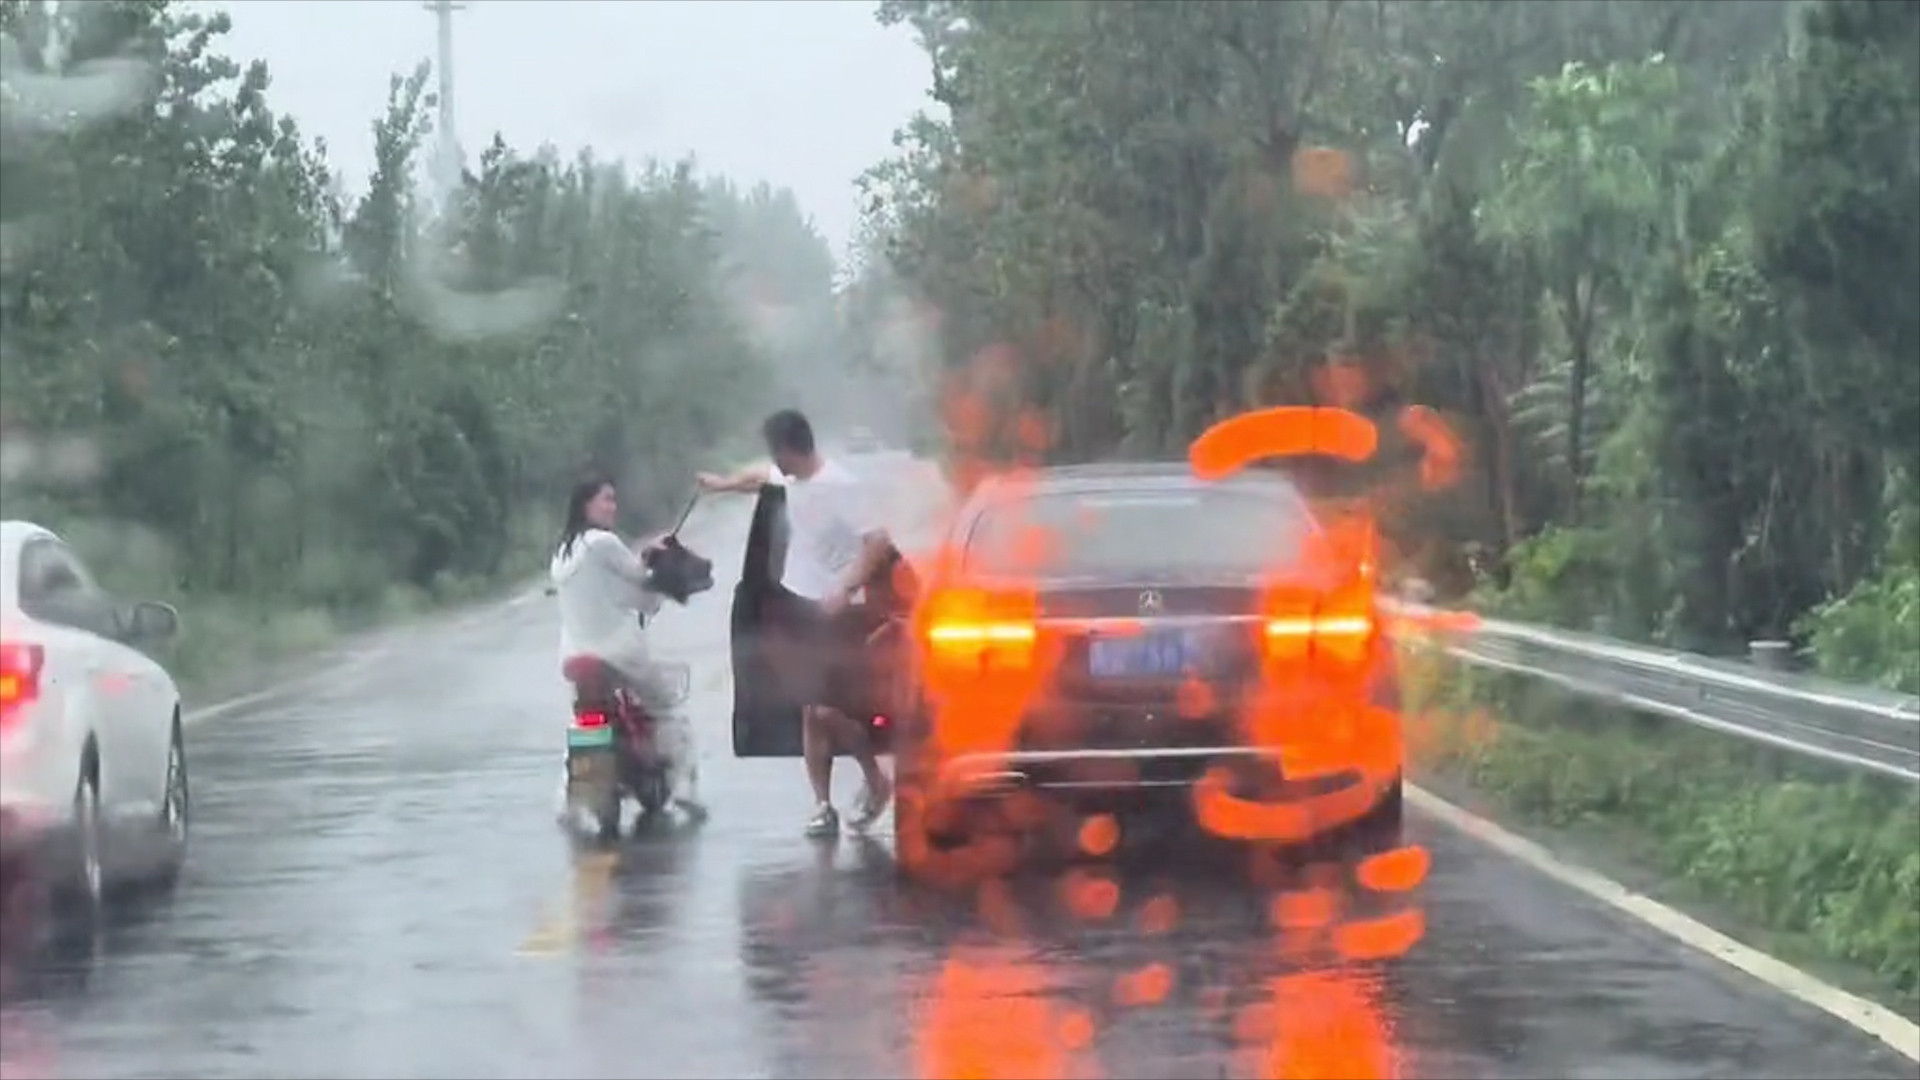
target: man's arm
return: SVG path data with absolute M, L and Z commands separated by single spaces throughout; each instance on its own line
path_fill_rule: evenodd
M 848 596 L 866 585 L 884 564 L 893 546 L 889 534 L 881 521 L 866 484 L 862 482 L 849 490 L 844 510 L 848 524 L 860 538 L 860 551 L 840 583 L 842 594 Z
M 850 568 L 848 576 L 842 583 L 843 591 L 849 595 L 868 584 L 884 563 L 892 548 L 890 538 L 883 528 L 862 535 L 860 553 Z
M 702 490 L 711 493 L 738 493 L 754 491 L 772 481 L 771 467 L 763 463 L 748 466 L 731 474 L 723 475 L 703 472 L 698 474 L 697 481 Z

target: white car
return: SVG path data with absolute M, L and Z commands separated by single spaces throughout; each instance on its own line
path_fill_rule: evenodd
M 41 884 L 55 889 L 62 921 L 91 928 L 98 921 L 107 889 L 117 884 L 142 880 L 171 885 L 185 857 L 189 796 L 179 692 L 170 674 L 140 649 L 171 637 L 178 629 L 177 612 L 165 603 L 118 601 L 100 589 L 74 552 L 53 532 L 24 521 L 0 521 L 0 883 L 9 909 Z

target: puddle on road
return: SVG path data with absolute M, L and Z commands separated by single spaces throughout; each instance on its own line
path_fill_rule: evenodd
M 790 868 L 753 875 L 741 885 L 742 952 L 752 993 L 792 1032 L 836 1032 L 831 1049 L 795 1045 L 792 1075 L 884 1075 L 943 1078 L 1214 1076 L 1380 1080 L 1410 1075 L 1396 1027 L 1402 1006 L 1392 964 L 1424 931 L 1409 871 L 1306 866 L 1290 871 L 1291 880 L 1249 888 L 1244 864 L 1163 852 L 1150 869 L 1131 858 L 999 879 L 963 893 L 908 884 L 897 877 L 889 855 L 842 860 L 830 870 Z

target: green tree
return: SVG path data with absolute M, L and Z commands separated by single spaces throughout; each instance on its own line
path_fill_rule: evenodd
M 797 210 L 785 192 L 738 193 L 679 166 L 618 164 L 515 151 L 496 138 L 443 207 L 424 202 L 416 176 L 433 109 L 424 69 L 393 79 L 386 111 L 371 124 L 376 168 L 364 195 L 344 198 L 321 147 L 271 107 L 267 68 L 234 64 L 216 49 L 228 20 L 156 0 L 63 4 L 0 2 L 0 227 L 0 434 L 9 448 L 4 494 L 8 517 L 32 517 L 104 549 L 101 565 L 126 585 L 189 600 L 189 615 L 233 608 L 251 622 L 297 608 L 350 617 L 376 611 L 400 589 L 442 591 L 455 583 L 531 573 L 569 479 L 591 464 L 620 477 L 635 524 L 666 511 L 703 455 L 761 406 L 770 356 L 736 301 L 736 266 L 716 224 Z M 831 317 L 831 260 L 788 260 L 822 281 L 800 301 Z
M 919 116 L 865 181 L 873 246 L 886 249 L 854 289 L 864 312 L 911 310 L 938 335 L 924 383 L 975 407 L 948 410 L 948 440 L 959 456 L 1001 461 L 1017 453 L 1040 413 L 1056 459 L 1171 452 L 1219 415 L 1254 404 L 1315 400 L 1330 360 L 1366 371 L 1366 408 L 1420 401 L 1443 411 L 1470 442 L 1464 483 L 1444 496 L 1419 495 L 1400 517 L 1402 546 L 1428 576 L 1468 587 L 1470 543 L 1502 555 L 1480 589 L 1521 614 L 1712 647 L 1788 631 L 1805 611 L 1905 563 L 1916 480 L 1916 225 L 1914 4 L 1767 2 L 1519 5 L 1478 0 L 1352 4 L 971 3 L 966 0 L 889 0 L 880 19 L 913 26 L 930 56 L 938 115 Z

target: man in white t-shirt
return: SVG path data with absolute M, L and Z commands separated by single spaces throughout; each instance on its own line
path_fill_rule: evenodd
M 818 605 L 825 615 L 838 614 L 887 560 L 891 546 L 865 484 L 855 474 L 820 455 L 809 420 L 797 410 L 786 409 L 769 416 L 761 427 L 774 467 L 751 467 L 726 478 L 704 473 L 698 478 L 704 490 L 746 492 L 771 482 L 785 486 L 789 537 L 781 585 L 787 590 Z M 825 680 L 832 676 L 823 663 L 819 683 L 808 690 L 803 709 L 803 751 L 816 805 L 806 829 L 808 836 L 825 837 L 839 834 L 839 817 L 831 802 L 831 769 L 836 751 L 854 756 L 867 782 L 852 825 L 864 830 L 884 812 L 892 796 L 892 784 L 879 765 L 866 725 L 825 704 Z

